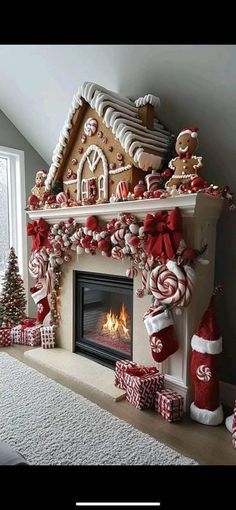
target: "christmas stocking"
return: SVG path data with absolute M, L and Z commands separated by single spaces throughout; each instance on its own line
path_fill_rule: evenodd
M 30 290 L 34 301 L 37 305 L 37 321 L 45 325 L 49 325 L 50 323 L 50 308 L 48 300 L 47 289 L 46 283 L 41 281 L 37 286 L 31 288 Z
M 150 343 L 153 359 L 159 363 L 163 362 L 166 359 L 171 355 L 176 352 L 179 346 L 178 344 L 178 340 L 175 333 L 173 324 L 173 320 L 169 311 L 161 306 L 156 307 L 151 307 L 144 316 L 143 320 L 149 336 Z

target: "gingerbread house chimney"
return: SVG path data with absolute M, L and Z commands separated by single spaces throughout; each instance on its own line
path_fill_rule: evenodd
M 138 114 L 143 123 L 148 129 L 153 130 L 154 126 L 154 118 L 157 114 L 157 111 L 160 105 L 160 99 L 157 97 L 151 94 L 146 94 L 148 95 L 138 98 L 135 102 L 135 104 L 138 108 Z

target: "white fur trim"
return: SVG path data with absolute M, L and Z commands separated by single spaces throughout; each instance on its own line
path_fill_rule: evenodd
M 144 323 L 147 330 L 149 336 L 153 335 L 153 334 L 157 333 L 163 329 L 169 327 L 167 326 L 173 325 L 173 320 L 171 316 L 167 310 L 162 313 L 157 314 L 153 317 L 151 316 L 144 319 Z
M 35 292 L 31 295 L 36 305 L 37 304 L 38 304 L 40 300 L 44 299 L 47 295 L 47 286 L 45 282 L 43 282 L 42 287 L 42 288 Z
M 224 417 L 223 412 L 222 405 L 221 405 L 213 411 L 198 408 L 193 402 L 190 407 L 190 415 L 191 419 L 198 422 L 206 425 L 215 426 L 220 425 L 223 421 Z
M 233 432 L 233 420 L 234 416 L 232 413 L 232 415 L 227 417 L 225 421 L 225 425 L 228 431 L 231 433 Z
M 190 134 L 192 138 L 197 138 L 198 136 L 197 132 L 193 132 L 193 131 L 186 129 L 188 130 L 184 130 L 180 132 L 177 138 L 177 139 L 181 136 L 185 134 Z
M 214 355 L 218 354 L 222 352 L 222 337 L 218 337 L 220 338 L 216 340 L 206 340 L 202 338 L 195 334 L 192 338 L 191 343 L 191 345 L 192 349 L 196 351 L 204 354 L 205 353 Z

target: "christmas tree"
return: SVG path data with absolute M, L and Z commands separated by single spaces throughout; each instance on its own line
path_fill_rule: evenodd
M 23 281 L 19 273 L 18 260 L 13 247 L 9 252 L 8 262 L 8 266 L 2 279 L 2 291 L 0 301 L 0 323 L 2 323 L 2 327 L 8 327 L 12 325 L 18 325 L 21 319 L 25 318 L 26 299 L 25 294 L 25 290 L 23 285 Z

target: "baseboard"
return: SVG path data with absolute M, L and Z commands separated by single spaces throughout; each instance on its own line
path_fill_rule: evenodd
M 233 410 L 236 398 L 236 385 L 233 385 L 229 383 L 222 381 L 220 381 L 220 391 L 222 404 L 223 404 L 228 407 L 229 407 Z

